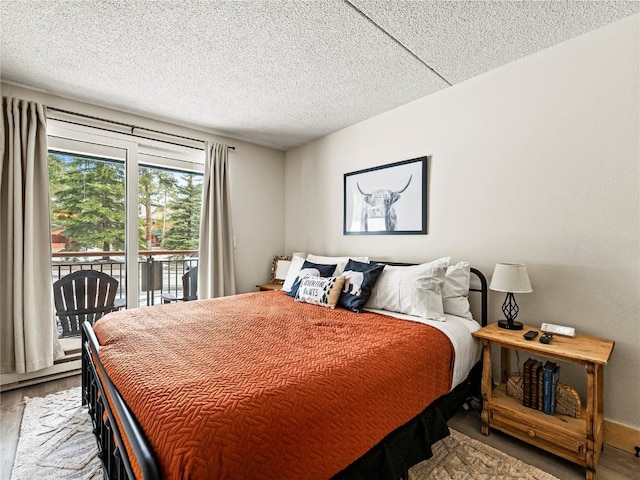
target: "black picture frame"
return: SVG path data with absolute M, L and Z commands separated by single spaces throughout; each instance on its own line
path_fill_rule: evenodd
M 427 165 L 428 157 L 425 156 L 366 169 L 344 174 L 344 196 L 343 229 L 344 235 L 410 235 L 427 233 Z

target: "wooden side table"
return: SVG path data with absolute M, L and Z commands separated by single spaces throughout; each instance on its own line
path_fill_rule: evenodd
M 263 284 L 261 285 L 256 285 L 257 289 L 258 287 L 260 291 L 282 290 L 282 284 Z
M 483 341 L 483 357 L 482 395 L 483 399 L 482 434 L 489 435 L 491 427 L 497 429 L 585 467 L 587 480 L 594 480 L 603 442 L 603 404 L 604 400 L 603 377 L 603 366 L 607 364 L 614 347 L 614 341 L 582 335 L 571 337 L 554 335 L 550 344 L 539 343 L 541 329 L 524 325 L 524 330 L 516 331 L 499 328 L 497 324 L 491 324 L 472 334 Z M 523 406 L 521 402 L 506 395 L 506 383 L 510 374 L 510 349 L 527 352 L 536 355 L 584 365 L 587 377 L 587 398 L 579 419 L 559 414 L 547 415 L 540 411 Z M 492 389 L 491 362 L 491 345 L 501 346 L 501 382 L 496 389 Z M 528 341 L 523 338 L 523 333 L 534 329 L 540 333 L 535 339 Z

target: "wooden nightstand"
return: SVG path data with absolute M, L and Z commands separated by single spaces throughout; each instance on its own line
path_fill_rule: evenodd
M 516 331 L 499 328 L 497 324 L 492 324 L 472 334 L 483 341 L 483 358 L 482 394 L 483 400 L 482 433 L 489 436 L 490 428 L 497 429 L 585 467 L 587 480 L 596 479 L 596 470 L 603 442 L 603 366 L 607 364 L 614 346 L 614 341 L 582 335 L 567 337 L 555 335 L 550 344 L 539 343 L 540 335 L 531 341 L 523 339 L 523 333 L 529 330 L 541 331 L 534 327 L 524 326 L 524 330 Z M 505 386 L 510 373 L 510 348 L 541 356 L 585 365 L 587 379 L 587 399 L 579 419 L 562 415 L 547 415 L 540 411 L 523 406 L 521 402 L 506 395 Z M 501 346 L 501 382 L 496 389 L 492 390 L 491 361 L 491 345 Z
M 257 289 L 258 287 L 260 291 L 281 290 L 282 288 L 282 284 L 263 284 L 261 285 L 256 285 Z

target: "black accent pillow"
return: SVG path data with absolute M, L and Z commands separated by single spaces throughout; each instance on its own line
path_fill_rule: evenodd
M 332 277 L 336 269 L 337 264 L 330 265 L 326 264 L 317 264 L 305 260 L 300 271 L 287 295 L 295 298 L 302 279 L 307 275 L 325 277 Z
M 338 301 L 338 306 L 360 314 L 371 295 L 372 291 L 375 284 L 386 265 L 380 264 L 373 264 L 360 262 L 350 259 L 347 264 L 342 274 L 345 278 L 343 291 Z

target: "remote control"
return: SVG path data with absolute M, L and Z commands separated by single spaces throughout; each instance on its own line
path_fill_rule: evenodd
M 550 343 L 553 336 L 553 333 L 546 332 L 540 337 L 539 342 L 544 344 L 548 344 Z
M 541 328 L 542 331 L 566 336 L 575 337 L 575 328 L 571 327 L 558 325 L 547 323 L 542 323 Z

